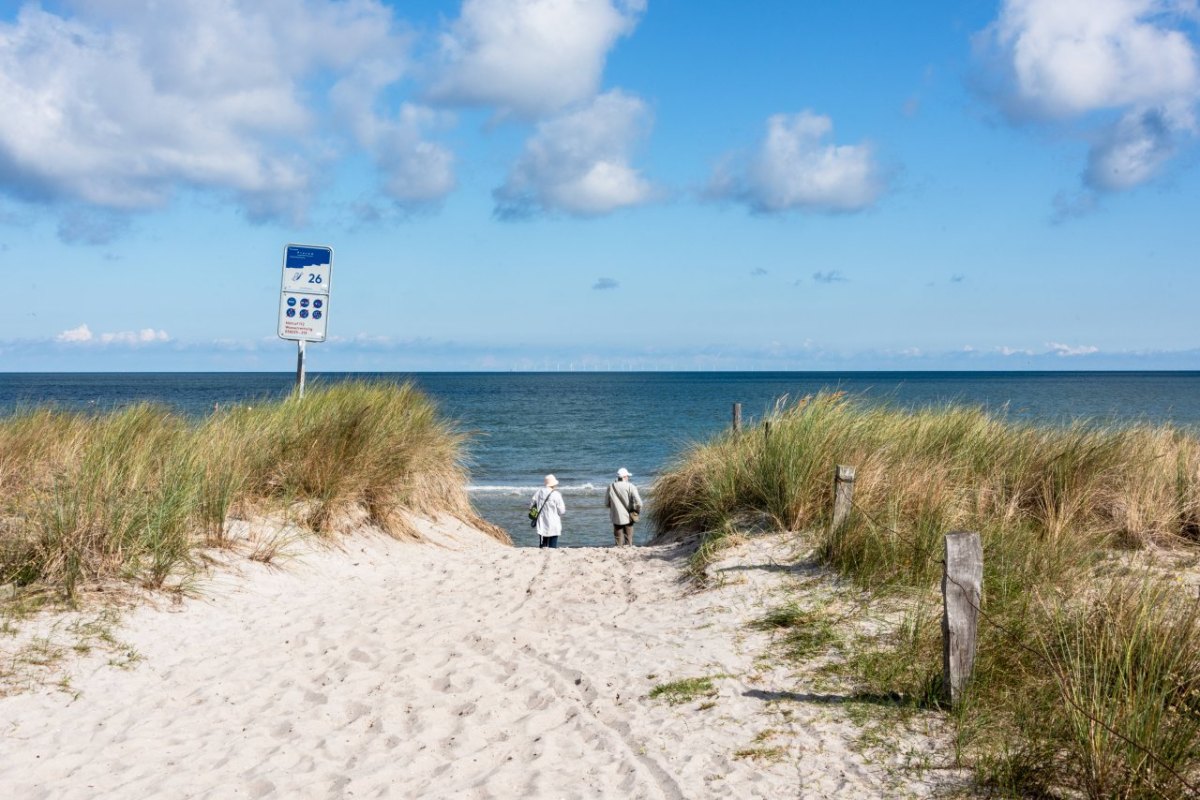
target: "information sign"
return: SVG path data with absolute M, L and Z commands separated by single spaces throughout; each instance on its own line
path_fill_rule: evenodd
M 278 336 L 287 340 L 320 342 L 325 341 L 330 295 L 333 252 L 330 247 L 290 244 L 285 247 L 278 320 Z

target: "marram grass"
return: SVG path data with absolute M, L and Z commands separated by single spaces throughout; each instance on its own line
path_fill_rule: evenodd
M 916 705 L 937 706 L 941 667 L 939 584 L 944 533 L 956 530 L 980 531 L 985 553 L 984 598 L 976 672 L 966 702 L 952 713 L 958 753 L 988 790 L 1011 796 L 1188 797 L 1200 783 L 1200 608 L 1193 588 L 1187 591 L 1164 569 L 1131 568 L 1136 550 L 1193 554 L 1200 529 L 1200 439 L 1178 428 L 1151 425 L 1042 427 L 1012 422 L 975 408 L 952 406 L 905 411 L 826 392 L 775 408 L 764 427 L 723 434 L 688 451 L 655 483 L 652 516 L 660 530 L 704 532 L 694 567 L 698 575 L 722 541 L 744 531 L 766 528 L 815 531 L 822 559 L 865 589 L 912 598 L 912 612 L 894 632 L 850 655 L 849 666 L 869 693 L 903 697 Z M 834 468 L 839 464 L 856 466 L 855 505 L 847 525 L 830 532 Z
M 465 436 L 439 414 L 432 401 L 411 386 L 354 382 L 313 389 L 305 396 L 225 410 L 196 423 L 158 406 L 142 404 L 104 415 L 86 415 L 43 409 L 26 411 L 0 420 L 0 586 L 13 594 L 47 592 L 74 599 L 83 588 L 117 578 L 156 587 L 194 559 L 197 548 L 223 544 L 228 518 L 303 508 L 306 525 L 316 533 L 329 533 L 346 510 L 364 508 L 371 521 L 395 536 L 410 536 L 403 513 L 448 514 L 477 524 L 502 539 L 506 536 L 476 517 L 465 493 L 466 473 L 461 461 Z

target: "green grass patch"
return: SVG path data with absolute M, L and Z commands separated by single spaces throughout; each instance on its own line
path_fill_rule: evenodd
M 681 705 L 703 697 L 711 697 L 717 695 L 717 690 L 713 682 L 713 677 L 697 677 L 683 679 L 655 686 L 649 693 L 650 699 L 662 699 L 672 705 Z
M 953 760 L 973 766 L 981 786 L 1010 796 L 1189 797 L 1200 787 L 1200 602 L 1165 569 L 1144 569 L 1128 554 L 1151 545 L 1154 552 L 1187 553 L 1193 562 L 1200 533 L 1200 438 L 1172 426 L 1076 424 L 1057 427 L 1023 424 L 975 407 L 947 406 L 902 410 L 826 393 L 775 408 L 768 436 L 720 435 L 689 450 L 656 482 L 651 517 L 662 530 L 681 532 L 718 531 L 719 540 L 735 536 L 745 520 L 770 519 L 778 530 L 814 530 L 821 560 L 876 597 L 909 609 L 902 622 L 842 648 L 859 696 L 886 699 L 898 714 L 916 708 L 943 709 L 954 731 Z M 984 598 L 975 676 L 965 701 L 951 712 L 940 705 L 941 647 L 939 587 L 944 534 L 957 529 L 980 532 L 985 553 Z M 795 605 L 776 610 L 759 621 L 800 659 L 837 643 L 835 628 Z M 834 468 L 838 463 L 856 466 L 855 505 L 847 524 L 830 532 Z
M 802 609 L 793 602 L 773 610 L 753 624 L 756 628 L 781 633 L 776 642 L 786 658 L 796 661 L 804 660 L 820 653 L 839 643 L 841 639 L 834 627 L 833 623 L 826 614 Z

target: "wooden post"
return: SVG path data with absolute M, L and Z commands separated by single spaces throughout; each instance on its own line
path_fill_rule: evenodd
M 771 432 L 771 422 L 768 420 L 763 422 L 764 438 L 765 441 L 769 441 Z
M 975 659 L 979 607 L 982 592 L 983 556 L 980 534 L 976 532 L 953 532 L 945 535 L 945 557 L 942 590 L 944 600 L 943 633 L 943 697 L 953 707 L 960 702 L 970 679 Z
M 831 525 L 831 531 L 838 531 L 848 520 L 852 509 L 855 474 L 855 466 L 838 465 L 835 470 L 834 499 L 833 517 Z
M 734 402 L 732 408 L 732 429 L 735 434 L 740 432 L 741 424 L 741 403 Z

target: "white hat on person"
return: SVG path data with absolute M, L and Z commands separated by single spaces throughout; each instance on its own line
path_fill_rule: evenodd
M 620 478 L 626 478 L 631 476 L 631 474 L 626 468 L 622 467 L 617 470 L 617 476 Z
M 552 474 L 545 475 L 544 482 L 545 486 L 549 487 L 553 487 L 558 485 L 558 481 L 556 477 Z

